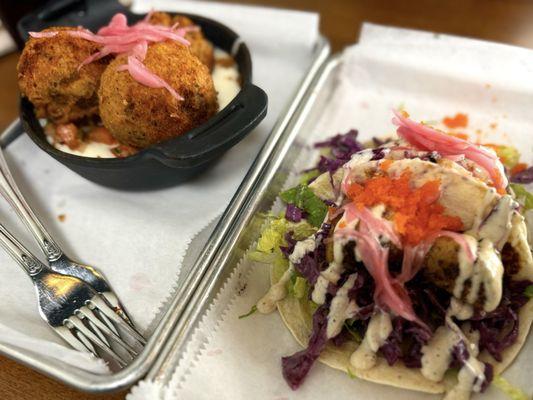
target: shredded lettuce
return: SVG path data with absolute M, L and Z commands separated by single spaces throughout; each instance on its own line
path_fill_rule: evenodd
M 264 229 L 258 241 L 256 248 L 256 250 L 265 253 L 271 253 L 285 242 L 284 236 L 287 231 L 287 221 L 282 218 L 277 219 L 273 219 L 269 222 L 268 226 Z
M 271 217 L 267 225 L 262 232 L 257 244 L 255 251 L 250 253 L 250 257 L 255 261 L 266 262 L 272 262 L 272 258 L 266 257 L 260 253 L 270 254 L 280 247 L 286 245 L 285 234 L 288 232 L 293 232 L 293 237 L 297 240 L 303 240 L 316 232 L 316 228 L 312 226 L 306 221 L 301 221 L 297 223 L 291 222 L 282 217 L 276 218 Z
M 520 157 L 520 153 L 517 148 L 512 146 L 498 145 L 492 145 L 491 147 L 495 150 L 497 155 L 505 166 L 511 169 L 519 163 Z
M 320 171 L 317 169 L 313 169 L 309 171 L 302 174 L 300 178 L 300 183 L 306 185 L 307 185 L 310 180 L 320 175 Z
M 238 316 L 238 319 L 241 319 L 246 318 L 250 316 L 256 312 L 257 312 L 257 306 L 255 305 L 253 306 L 252 306 L 249 312 L 245 314 Z
M 531 285 L 530 285 L 525 289 L 524 293 L 527 297 L 532 298 L 533 298 L 533 284 Z
M 512 385 L 504 378 L 498 375 L 496 375 L 493 380 L 492 384 L 507 395 L 511 400 L 528 400 L 527 396 L 521 389 L 517 388 Z
M 350 379 L 356 379 L 357 377 L 357 375 L 349 368 L 351 367 L 347 367 L 347 373 Z
M 302 277 L 297 276 L 292 284 L 290 292 L 294 297 L 298 299 L 302 299 L 306 296 L 308 288 L 308 285 L 306 279 Z
M 346 322 L 345 321 L 344 326 L 345 328 L 356 342 L 359 343 L 361 343 L 363 339 L 362 335 L 348 323 Z
M 281 199 L 287 203 L 292 204 L 307 212 L 308 216 L 307 219 L 310 224 L 316 227 L 320 227 L 327 213 L 328 209 L 322 200 L 314 194 L 314 192 L 306 185 L 301 184 L 280 194 Z
M 524 211 L 528 210 L 533 209 L 533 194 L 528 191 L 525 187 L 525 186 L 520 184 L 512 183 L 510 185 L 514 192 L 516 196 L 517 201 L 524 207 Z

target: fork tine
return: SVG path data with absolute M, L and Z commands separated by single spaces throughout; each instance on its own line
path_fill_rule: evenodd
M 79 338 L 74 335 L 70 329 L 66 326 L 58 326 L 53 329 L 69 344 L 75 349 L 82 352 L 86 352 L 91 353 L 96 357 L 98 357 L 95 349 L 90 342 L 86 343 Z
M 80 319 L 76 316 L 72 316 L 68 319 L 77 329 L 77 330 L 87 337 L 94 345 L 100 349 L 118 363 L 122 367 L 126 367 L 127 363 L 124 359 L 115 352 L 112 348 L 108 346 L 97 337 L 90 329 L 86 327 Z
M 145 346 L 146 340 L 137 330 L 127 323 L 119 316 L 115 312 L 107 303 L 101 296 L 96 296 L 87 303 L 90 309 L 96 308 L 103 314 L 116 323 L 119 327 L 123 329 L 130 335 L 140 343 Z
M 111 346 L 107 338 L 104 333 L 99 329 L 98 328 L 91 319 L 85 319 L 85 322 L 88 324 L 90 329 L 97 335 L 100 340 L 108 346 L 110 347 Z M 83 321 L 85 317 L 86 317 L 84 313 L 81 313 L 79 309 L 76 313 Z
M 120 302 L 117 296 L 112 292 L 107 291 L 100 293 L 103 299 L 111 309 L 133 328 L 135 327 L 131 319 L 127 313 L 124 307 Z
M 82 307 L 78 312 L 94 325 L 106 335 L 116 342 L 120 346 L 129 353 L 134 356 L 138 355 L 138 353 L 118 335 L 111 330 L 98 318 L 94 312 L 87 307 Z

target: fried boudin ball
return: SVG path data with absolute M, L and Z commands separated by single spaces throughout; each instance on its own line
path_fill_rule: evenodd
M 190 43 L 189 47 L 192 54 L 199 58 L 201 62 L 205 64 L 211 71 L 214 64 L 214 54 L 212 45 L 204 36 L 201 30 L 197 30 L 193 30 L 187 33 L 185 37 Z M 190 27 L 195 25 L 193 21 L 187 17 L 181 15 L 177 15 L 173 17 L 167 13 L 163 12 L 154 12 L 148 21 L 153 24 L 157 24 L 167 26 L 171 26 L 176 23 L 178 23 L 178 27 Z
M 57 123 L 65 123 L 86 117 L 95 116 L 98 112 L 98 103 L 97 92 L 101 75 L 112 57 L 106 57 L 79 68 L 80 64 L 88 57 L 99 50 L 99 46 L 92 42 L 69 35 L 67 31 L 76 29 L 65 27 L 53 27 L 44 31 L 59 31 L 54 37 L 30 38 L 26 44 L 17 67 L 20 92 L 31 101 L 39 118 L 47 118 Z
M 99 92 L 100 115 L 104 124 L 119 142 L 136 147 L 143 148 L 159 142 L 182 134 L 203 123 L 218 111 L 217 95 L 212 78 L 207 67 L 194 57 L 186 47 L 176 42 L 166 41 L 149 46 L 146 58 L 143 62 L 146 68 L 167 82 L 184 100 L 175 99 L 165 88 L 152 88 L 135 81 L 127 71 L 117 71 L 118 66 L 126 64 L 126 56 L 119 56 L 111 63 L 102 76 Z

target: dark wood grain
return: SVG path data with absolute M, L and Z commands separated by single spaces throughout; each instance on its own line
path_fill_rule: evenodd
M 321 30 L 330 40 L 335 51 L 357 40 L 361 25 L 364 21 L 454 34 L 496 41 L 533 48 L 533 2 L 525 0 L 352 0 L 245 0 L 237 2 L 249 4 L 266 4 L 270 6 L 313 11 L 321 13 Z M 77 400 L 124 399 L 125 393 L 112 395 L 89 395 L 77 392 L 11 361 L 0 357 L 0 400 Z M 0 57 L 0 130 L 9 124 L 17 115 L 17 96 L 16 71 L 17 54 Z M 273 32 L 273 40 L 284 32 Z

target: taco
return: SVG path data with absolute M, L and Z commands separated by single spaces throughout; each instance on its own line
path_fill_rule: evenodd
M 305 349 L 282 359 L 283 376 L 293 390 L 301 385 L 316 360 L 368 381 L 430 393 L 446 393 L 446 399 L 468 399 L 473 392 L 482 392 L 514 359 L 526 340 L 533 318 L 533 261 L 521 206 L 509 185 L 504 167 L 493 150 L 447 134 L 411 120 L 406 113 L 396 112 L 394 120 L 399 138 L 365 150 L 351 138 L 338 136 L 328 143 L 335 155 L 335 160 L 322 157 L 315 176 L 306 176 L 307 183 L 282 193 L 281 198 L 288 204 L 284 217 L 266 230 L 259 241 L 258 250 L 281 256 L 272 264 L 272 287 L 257 304 L 259 312 L 271 312 L 277 307 L 286 326 Z

